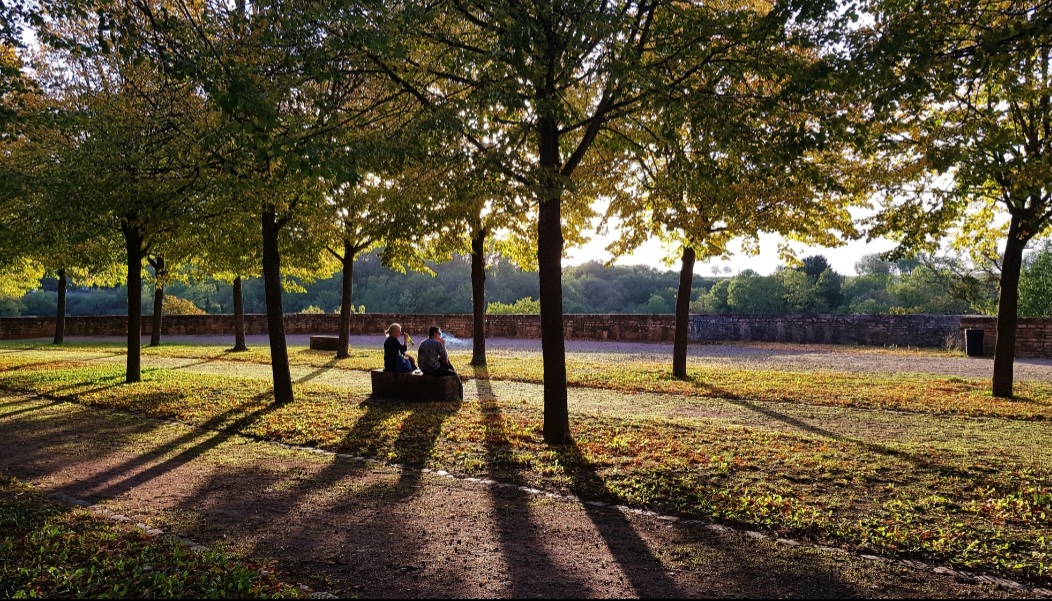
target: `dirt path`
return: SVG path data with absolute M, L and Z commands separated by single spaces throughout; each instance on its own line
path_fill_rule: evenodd
M 0 470 L 53 492 L 87 500 L 167 531 L 234 553 L 275 560 L 286 578 L 337 594 L 370 597 L 734 597 L 992 597 L 1023 594 L 982 583 L 963 583 L 959 576 L 845 553 L 760 539 L 696 523 L 675 522 L 520 489 L 516 482 L 492 483 L 285 448 L 222 433 L 34 398 L 0 397 Z

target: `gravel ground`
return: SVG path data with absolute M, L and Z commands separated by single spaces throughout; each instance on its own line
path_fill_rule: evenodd
M 654 516 L 619 512 L 583 500 L 523 491 L 518 480 L 494 484 L 413 469 L 335 458 L 211 431 L 28 397 L 0 398 L 0 472 L 17 476 L 51 492 L 86 500 L 145 523 L 234 554 L 275 561 L 286 578 L 340 595 L 386 598 L 481 597 L 833 597 L 1027 597 L 1039 592 L 997 588 L 932 566 L 914 566 L 712 528 L 703 523 L 669 522 Z M 903 351 L 844 346 L 739 344 L 690 346 L 691 361 L 699 365 L 719 363 L 775 369 L 922 372 L 988 377 L 993 362 L 922 351 Z M 646 412 L 687 410 L 778 431 L 813 428 L 814 421 L 829 432 L 848 425 L 823 421 L 825 408 L 805 407 L 799 416 L 782 407 L 773 418 L 733 403 L 700 399 L 688 408 L 663 406 L 664 395 L 624 395 L 591 389 L 572 389 L 573 403 L 601 412 L 604 403 Z M 609 360 L 670 360 L 671 345 L 567 340 L 569 354 L 617 354 Z M 540 385 L 497 381 L 484 388 L 476 381 L 465 388 L 468 398 L 540 399 Z M 267 377 L 268 366 L 149 357 L 149 364 L 191 370 L 244 370 L 244 375 Z M 335 378 L 344 386 L 367 388 L 368 373 L 293 367 L 296 380 Z M 495 360 L 541 352 L 538 340 L 491 339 L 486 343 Z M 1017 361 L 1017 377 L 1052 381 L 1052 361 Z M 865 412 L 866 424 L 880 419 L 900 436 L 904 432 L 903 415 Z M 164 342 L 229 346 L 230 337 L 171 337 Z M 382 336 L 352 337 L 354 347 L 380 349 Z M 289 336 L 289 347 L 306 347 L 308 336 Z M 249 345 L 267 345 L 266 336 L 253 336 Z M 453 343 L 453 350 L 470 350 L 470 342 Z M 121 361 L 120 354 L 99 361 Z
M 221 551 L 276 564 L 280 577 L 346 598 L 617 598 L 640 597 L 702 598 L 987 598 L 1039 596 L 1041 591 L 1002 587 L 927 564 L 906 564 L 685 520 L 675 521 L 521 487 L 516 479 L 501 483 L 331 456 L 135 416 L 28 397 L 0 397 L 0 473 L 10 474 L 65 499 L 81 499 L 128 519 L 184 537 Z
M 697 364 L 725 364 L 762 369 L 809 371 L 821 370 L 888 373 L 928 373 L 953 376 L 988 378 L 992 376 L 993 360 L 988 357 L 979 358 L 940 354 L 931 350 L 905 350 L 836 345 L 810 345 L 779 343 L 691 344 L 687 353 L 690 361 Z M 566 340 L 566 352 L 573 354 L 618 354 L 620 360 L 671 361 L 672 344 L 664 344 L 574 340 Z M 1017 359 L 1015 363 L 1015 377 L 1017 381 L 1026 380 L 1052 382 L 1052 359 Z M 486 341 L 487 352 L 541 352 L 541 342 L 535 339 L 509 339 L 493 338 Z M 194 344 L 232 344 L 231 336 L 167 336 L 162 342 Z M 375 347 L 379 354 L 384 338 L 379 336 L 352 336 L 350 342 L 353 347 Z M 310 338 L 306 335 L 289 335 L 286 340 L 290 347 L 307 346 Z M 471 340 L 449 340 L 449 350 L 471 350 Z M 67 341 L 124 341 L 118 337 L 85 338 L 81 337 L 67 337 Z M 248 345 L 268 345 L 267 336 L 247 336 Z

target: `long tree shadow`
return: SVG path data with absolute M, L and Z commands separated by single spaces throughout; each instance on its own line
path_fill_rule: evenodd
M 975 473 L 936 462 L 918 454 L 896 449 L 886 445 L 848 436 L 820 427 L 741 397 L 723 389 L 695 380 L 689 375 L 687 379 L 694 381 L 696 389 L 703 390 L 705 395 L 759 414 L 773 420 L 787 425 L 799 431 L 843 443 L 854 445 L 876 454 L 900 459 L 917 467 L 929 471 L 954 477 L 975 478 Z
M 682 597 L 683 593 L 678 588 L 675 582 L 668 576 L 665 565 L 656 556 L 628 519 L 622 512 L 584 504 L 584 509 L 637 594 L 642 597 Z M 551 446 L 564 466 L 570 479 L 570 490 L 579 498 L 587 498 L 597 494 L 604 498 L 616 498 L 591 462 L 583 454 L 573 441 L 566 444 Z
M 313 372 L 303 376 L 295 381 L 298 383 L 304 383 L 315 379 L 327 372 L 336 365 L 337 361 L 336 359 L 332 359 Z
M 164 369 L 177 370 L 185 370 L 202 365 L 206 365 L 220 361 L 220 359 L 212 357 L 214 358 L 206 358 L 192 363 L 188 363 L 176 366 L 168 367 Z
M 1000 479 L 992 480 L 987 476 L 976 478 L 977 474 L 971 471 L 960 469 L 953 466 L 931 460 L 921 455 L 893 448 L 889 446 L 843 435 L 811 424 L 799 419 L 749 401 L 725 399 L 727 402 L 752 411 L 801 431 L 835 441 L 857 446 L 873 453 L 902 460 L 920 469 L 949 477 L 959 478 L 997 485 L 1004 484 Z
M 461 402 L 444 402 L 442 403 L 428 403 L 426 407 L 412 407 L 409 414 L 402 423 L 399 434 L 394 443 L 394 447 L 399 462 L 403 465 L 396 490 L 403 494 L 409 494 L 419 486 L 422 475 L 421 469 L 426 467 L 446 420 L 460 410 Z
M 124 445 L 112 441 L 141 436 L 148 436 L 160 425 L 133 415 L 102 412 L 86 407 L 73 407 L 56 411 L 51 408 L 59 403 L 38 404 L 38 399 L 28 399 L 24 402 L 32 404 L 31 413 L 23 412 L 15 419 L 0 419 L 0 440 L 13 449 L 8 453 L 0 453 L 0 457 L 7 461 L 8 468 L 16 471 L 23 476 L 34 477 L 68 470 L 78 479 L 84 475 L 84 453 L 75 449 L 88 443 L 92 448 L 87 455 L 95 455 L 94 449 L 117 449 Z M 18 457 L 12 465 L 12 457 Z
M 213 417 L 201 425 L 188 430 L 176 438 L 108 469 L 98 472 L 88 479 L 72 483 L 59 492 L 71 492 L 75 490 L 91 491 L 91 495 L 98 498 L 112 498 L 183 465 L 235 436 L 259 419 L 277 408 L 272 404 L 246 414 L 242 408 L 234 408 Z M 178 454 L 144 469 L 140 469 L 182 447 L 186 447 Z M 235 419 L 230 419 L 241 414 Z
M 460 403 L 417 403 L 370 396 L 359 404 L 365 411 L 335 447 L 336 452 L 396 462 L 401 468 L 398 481 L 391 486 L 391 493 L 384 498 L 397 500 L 410 496 L 418 486 L 422 468 L 426 466 L 446 420 L 460 410 Z M 330 484 L 333 478 L 365 470 L 362 463 L 349 463 L 344 460 L 335 458 L 328 466 L 312 478 L 300 481 L 284 494 L 289 502 L 296 498 L 304 498 Z M 384 453 L 388 438 L 383 430 L 389 423 L 403 415 L 398 432 L 391 444 L 392 456 Z
M 17 395 L 19 396 L 14 396 L 8 400 L 0 401 L 0 409 L 12 406 L 20 406 L 24 404 L 28 398 L 38 397 L 38 395 L 31 393 L 26 393 L 15 391 L 8 391 L 0 388 L 0 392 L 11 395 Z
M 38 392 L 34 390 L 23 390 L 22 393 L 34 394 L 43 398 L 55 399 L 72 402 L 81 403 L 80 396 L 91 394 L 118 387 L 126 383 L 121 378 L 117 378 L 114 382 L 90 388 L 82 389 L 77 389 L 87 383 L 85 382 L 75 383 L 50 389 L 44 392 Z
M 428 533 L 411 529 L 401 514 L 411 510 L 397 508 L 418 490 L 420 477 L 446 420 L 460 410 L 460 403 L 416 403 L 370 396 L 360 403 L 365 411 L 337 445 L 337 452 L 397 462 L 402 468 L 396 473 L 372 473 L 376 468 L 368 463 L 335 457 L 323 467 L 304 476 L 301 459 L 291 459 L 288 465 L 275 464 L 263 469 L 257 466 L 248 471 L 239 470 L 235 477 L 241 480 L 256 480 L 263 483 L 252 487 L 252 494 L 262 495 L 250 516 L 244 510 L 245 504 L 253 501 L 238 496 L 229 486 L 229 476 L 216 475 L 181 502 L 188 508 L 209 507 L 211 511 L 228 517 L 253 533 L 254 545 L 263 553 L 318 574 L 342 587 L 354 584 L 355 573 L 344 567 L 358 561 L 388 561 L 397 557 L 401 564 L 391 571 L 379 591 L 395 586 L 404 591 L 420 590 L 420 596 L 433 596 L 435 589 L 418 580 L 405 568 L 421 553 Z M 391 423 L 398 419 L 401 426 L 391 442 Z M 281 527 L 266 527 L 267 522 L 280 522 Z M 346 515 L 357 516 L 345 522 Z
M 59 401 L 52 401 L 39 405 L 17 409 L 12 411 L 0 412 L 0 419 L 9 419 L 18 415 L 35 411 L 59 404 Z M 1 410 L 9 404 L 0 405 Z
M 590 596 L 591 591 L 577 576 L 558 565 L 550 558 L 543 540 L 538 534 L 545 527 L 531 519 L 530 494 L 521 491 L 507 492 L 493 485 L 490 489 L 502 549 L 511 578 L 510 597 L 519 598 L 534 596 L 553 587 L 564 598 L 581 598 Z M 528 484 L 520 468 L 511 456 L 512 446 L 504 426 L 504 419 L 498 399 L 494 393 L 485 367 L 476 367 L 474 376 L 485 430 L 485 451 L 490 477 L 522 487 Z M 544 589 L 537 588 L 543 583 Z
M 412 402 L 371 395 L 359 405 L 367 409 L 338 445 L 340 451 L 371 457 L 382 458 L 381 453 L 385 440 L 381 437 L 383 425 L 403 414 L 409 412 L 401 420 L 397 434 L 392 445 L 393 455 L 390 459 L 403 467 L 401 471 L 398 484 L 394 487 L 396 497 L 408 496 L 418 487 L 422 474 L 421 469 L 426 467 L 445 422 L 460 410 L 462 402 Z
M 4 366 L 0 367 L 0 372 L 8 372 L 18 370 L 32 370 L 38 367 L 45 366 L 50 366 L 55 364 L 55 361 L 39 361 L 39 362 L 15 364 L 14 365 Z

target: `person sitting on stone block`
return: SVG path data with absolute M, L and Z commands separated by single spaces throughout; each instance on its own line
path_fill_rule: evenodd
M 412 356 L 406 353 L 408 345 L 413 343 L 407 334 L 403 334 L 400 324 L 392 323 L 387 330 L 387 337 L 384 344 L 384 371 L 400 373 L 412 373 L 418 368 Z M 401 342 L 397 339 L 401 336 L 403 338 Z
M 419 369 L 426 375 L 438 377 L 451 376 L 458 377 L 462 383 L 467 378 L 459 375 L 449 361 L 445 346 L 445 341 L 440 328 L 433 326 L 429 328 L 429 338 L 420 344 L 417 352 Z

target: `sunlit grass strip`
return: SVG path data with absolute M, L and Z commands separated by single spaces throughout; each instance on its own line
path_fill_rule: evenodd
M 0 475 L 0 598 L 300 598 L 299 590 L 281 582 L 270 572 L 264 573 L 257 567 L 228 559 L 215 552 L 196 552 L 175 541 L 149 536 L 141 531 L 123 528 L 84 509 L 63 507 L 35 489 L 12 478 Z
M 575 445 L 555 448 L 542 443 L 537 400 L 505 398 L 498 401 L 418 404 L 373 399 L 333 386 L 300 386 L 295 403 L 273 406 L 266 381 L 160 370 L 146 371 L 144 383 L 120 385 L 121 367 L 0 373 L 0 386 L 158 417 L 176 418 L 196 425 L 292 444 L 304 444 L 415 466 L 449 470 L 462 475 L 487 476 L 668 513 L 719 520 L 751 528 L 760 527 L 784 535 L 836 542 L 860 550 L 925 558 L 1047 582 L 1051 577 L 1052 466 L 1042 458 L 1013 450 L 1019 436 L 1006 428 L 1002 448 L 963 441 L 953 450 L 890 440 L 877 444 L 738 426 L 714 419 L 621 418 L 615 415 L 577 415 L 574 420 Z M 1026 445 L 1052 447 L 1052 434 L 1034 425 L 1026 428 Z M 936 414 L 905 415 L 931 428 L 947 427 Z M 992 419 L 983 428 L 1002 427 Z
M 598 363 L 574 365 L 569 361 L 568 368 L 571 385 L 626 391 L 637 391 L 700 396 L 727 399 L 812 404 L 825 406 L 1028 419 L 1052 419 L 1052 384 L 1021 382 L 1015 385 L 1016 399 L 995 398 L 990 393 L 988 381 L 984 379 L 918 374 L 871 374 L 824 371 L 805 372 L 726 367 L 694 367 L 688 370 L 688 379 L 673 378 L 668 368 L 645 363 L 627 362 L 616 366 Z M 501 368 L 496 368 L 495 377 L 500 378 Z M 516 371 L 524 369 L 520 364 Z
M 669 365 L 663 362 L 628 360 L 619 355 L 596 353 L 583 359 L 576 355 L 567 356 L 568 385 L 626 392 L 647 392 L 727 399 L 810 404 L 815 405 L 972 416 L 1046 420 L 1052 419 L 1052 384 L 1039 382 L 1016 382 L 1016 399 L 993 398 L 987 379 L 919 374 L 857 373 L 828 371 L 809 372 L 761 369 L 691 361 L 688 380 L 671 377 Z M 490 379 L 536 383 L 543 383 L 543 365 L 538 353 L 517 351 L 491 353 L 490 366 L 484 371 L 475 371 L 476 376 Z M 172 345 L 144 350 L 146 355 L 269 364 L 269 352 L 259 347 L 246 353 L 233 353 L 219 346 Z M 353 349 L 348 359 L 336 361 L 330 352 L 292 349 L 289 354 L 292 364 L 331 369 L 366 370 L 378 368 L 380 356 L 374 349 Z M 10 370 L 13 363 L 23 369 L 36 369 L 52 357 L 66 364 L 79 357 L 78 353 L 113 352 L 113 346 L 78 346 L 63 350 L 41 345 L 24 354 L 0 354 L 0 370 Z M 472 373 L 467 352 L 453 352 L 450 359 L 466 373 Z

